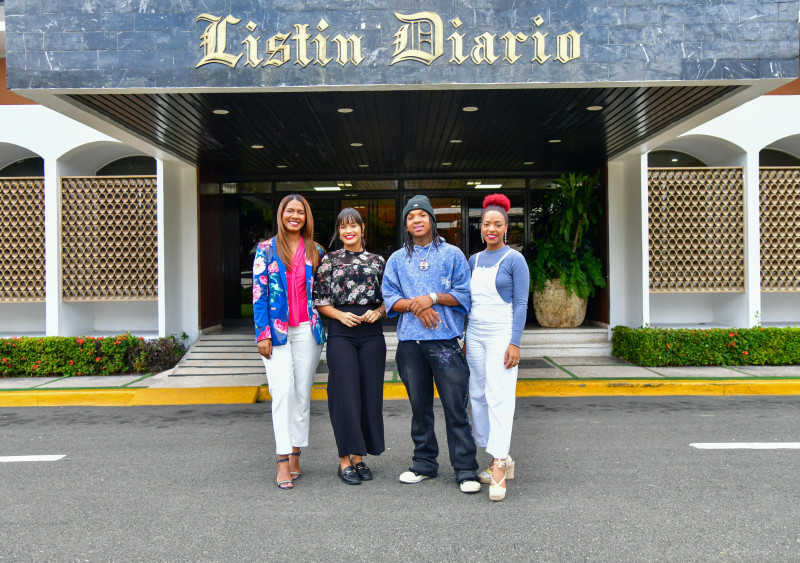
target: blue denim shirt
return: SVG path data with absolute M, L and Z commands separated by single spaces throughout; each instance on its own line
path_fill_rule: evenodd
M 414 252 L 409 259 L 405 248 L 401 248 L 392 254 L 386 264 L 383 282 L 383 296 L 388 317 L 401 315 L 398 325 L 398 340 L 447 340 L 458 337 L 462 337 L 465 323 L 465 319 L 470 307 L 470 269 L 467 261 L 460 249 L 442 241 L 438 248 L 423 247 L 415 246 L 416 252 L 431 265 L 425 272 L 419 269 L 420 260 Z M 434 305 L 433 309 L 439 314 L 440 324 L 434 329 L 427 329 L 412 312 L 400 313 L 391 310 L 395 303 L 401 299 L 410 299 L 422 295 L 427 295 L 432 292 L 450 294 L 460 303 L 457 307 Z

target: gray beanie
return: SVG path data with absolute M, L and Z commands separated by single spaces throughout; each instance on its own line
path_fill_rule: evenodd
M 408 214 L 415 209 L 422 209 L 428 213 L 432 222 L 435 221 L 435 213 L 429 199 L 423 195 L 416 195 L 410 199 L 403 209 L 403 221 L 405 222 Z

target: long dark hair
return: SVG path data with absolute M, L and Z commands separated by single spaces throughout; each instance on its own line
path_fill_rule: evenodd
M 280 202 L 277 213 L 277 223 L 276 248 L 279 257 L 289 271 L 292 269 L 293 259 L 287 238 L 287 233 L 282 218 L 283 213 L 287 205 L 292 201 L 299 201 L 303 205 L 305 213 L 305 223 L 300 232 L 304 243 L 306 258 L 311 260 L 312 264 L 312 268 L 315 272 L 320 262 L 320 255 L 314 240 L 314 226 L 313 217 L 308 202 L 300 194 L 291 194 L 284 197 Z
M 429 214 L 431 225 L 432 244 L 438 251 L 441 241 L 440 236 L 436 224 L 435 218 Z M 408 257 L 410 258 L 414 249 L 414 243 L 410 232 L 406 227 L 406 231 L 403 245 L 407 252 Z
M 364 232 L 365 226 L 363 218 L 357 210 L 351 207 L 343 208 L 337 217 L 332 238 L 329 244 L 329 248 L 333 248 L 338 238 L 340 225 L 353 223 L 357 224 L 361 227 L 362 237 L 361 242 L 362 250 L 366 250 L 364 240 Z

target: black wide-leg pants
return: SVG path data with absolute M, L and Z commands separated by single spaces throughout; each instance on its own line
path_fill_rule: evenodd
M 383 385 L 386 357 L 386 345 L 380 320 L 373 323 L 363 323 L 351 328 L 336 320 L 330 319 L 326 352 L 329 374 L 327 389 L 329 412 L 340 458 L 349 455 L 380 455 L 385 449 L 383 417 L 382 413 L 383 397 Z M 361 315 L 370 308 L 366 306 L 338 306 L 339 310 Z

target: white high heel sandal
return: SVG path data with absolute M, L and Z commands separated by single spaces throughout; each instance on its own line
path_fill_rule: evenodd
M 506 480 L 514 480 L 514 475 L 515 463 L 510 454 L 506 459 L 505 465 L 506 469 Z M 491 463 L 488 468 L 479 473 L 479 479 L 481 483 L 486 484 L 490 484 L 493 466 Z
M 508 471 L 509 469 L 513 469 L 513 465 L 509 466 L 507 458 L 506 460 L 497 460 L 496 465 L 499 468 L 506 468 L 503 478 L 497 483 L 492 476 L 489 491 L 490 500 L 495 501 L 499 501 L 504 499 L 506 494 L 506 487 L 500 486 L 509 478 Z

